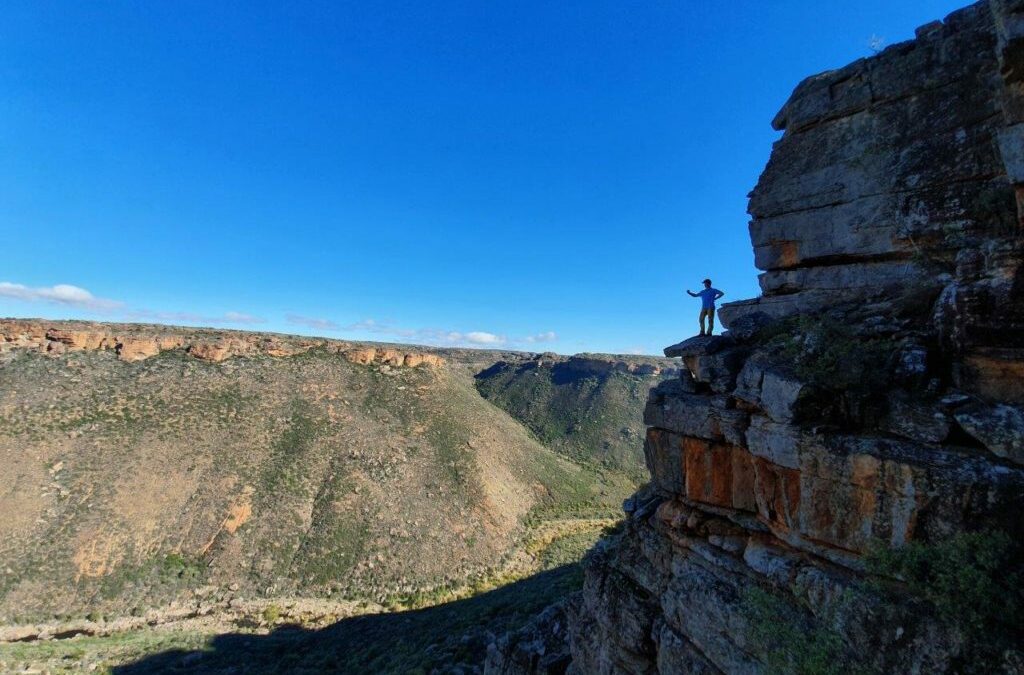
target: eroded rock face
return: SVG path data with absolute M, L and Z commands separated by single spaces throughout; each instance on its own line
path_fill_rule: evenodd
M 12 320 L 0 320 L 0 353 L 18 349 L 34 350 L 56 358 L 71 352 L 113 350 L 122 361 L 139 362 L 169 350 L 182 350 L 196 359 L 217 364 L 233 357 L 268 356 L 278 358 L 297 356 L 317 347 L 324 347 L 354 363 L 386 365 L 395 367 L 442 366 L 446 360 L 438 354 L 394 348 L 358 347 L 349 342 L 232 331 L 220 331 L 135 324 L 112 324 L 75 321 Z
M 996 1 L 973 5 L 919 30 L 917 39 L 801 83 L 773 123 L 785 132 L 750 198 L 751 238 L 761 276 L 762 297 L 722 307 L 726 335 L 685 340 L 664 350 L 684 364 L 682 377 L 652 388 L 645 414 L 649 485 L 626 503 L 626 530 L 590 552 L 582 596 L 566 606 L 573 673 L 763 673 L 775 656 L 748 601 L 759 593 L 774 599 L 768 629 L 800 626 L 800 635 L 823 631 L 838 636 L 830 655 L 866 672 L 961 672 L 973 638 L 907 593 L 881 597 L 866 560 L 874 549 L 943 542 L 961 533 L 998 529 L 1020 538 L 1024 492 L 1024 235 L 1018 205 L 1024 204 L 1024 3 Z
M 444 363 L 444 359 L 436 355 L 416 352 L 404 352 L 396 349 L 378 348 L 361 348 L 342 351 L 343 356 L 350 362 L 362 365 L 370 365 L 375 364 L 393 367 L 416 367 L 420 366 L 439 367 Z
M 119 358 L 125 361 L 140 361 L 160 353 L 161 349 L 161 345 L 159 341 L 155 339 L 135 338 L 125 338 L 118 343 L 116 347 L 117 353 Z

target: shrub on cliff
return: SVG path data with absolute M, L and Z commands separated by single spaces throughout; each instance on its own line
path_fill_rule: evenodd
M 912 542 L 900 548 L 876 548 L 867 557 L 868 570 L 874 574 L 899 580 L 910 593 L 927 601 L 943 620 L 957 627 L 966 637 L 966 649 L 961 656 L 963 672 L 990 672 L 999 668 L 1006 650 L 1018 648 L 1024 638 L 1024 554 L 1021 544 L 1002 532 L 961 533 L 936 543 Z M 887 589 L 876 583 L 876 589 L 886 593 Z
M 756 648 L 764 655 L 767 672 L 771 675 L 842 675 L 861 672 L 843 657 L 846 647 L 839 632 L 818 622 L 813 622 L 797 613 L 792 605 L 760 588 L 752 587 L 745 592 L 743 598 L 743 612 L 749 622 L 750 636 Z

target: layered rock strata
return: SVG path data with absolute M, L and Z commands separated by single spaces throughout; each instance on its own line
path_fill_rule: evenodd
M 870 560 L 908 546 L 940 546 L 968 533 L 1004 533 L 1008 541 L 1021 541 L 1024 518 L 1024 248 L 1020 206 L 1024 201 L 1024 2 L 977 3 L 918 30 L 916 39 L 801 83 L 773 123 L 784 132 L 750 200 L 752 240 L 763 296 L 723 307 L 726 335 L 687 340 L 664 351 L 684 363 L 681 377 L 655 386 L 647 403 L 645 454 L 652 482 L 626 503 L 626 528 L 588 554 L 584 592 L 557 609 L 567 617 L 567 638 L 559 649 L 533 635 L 543 622 L 496 642 L 489 662 L 497 672 L 545 672 L 536 647 L 571 653 L 571 673 L 952 672 L 1020 672 L 1020 626 L 1008 628 L 1010 642 L 976 663 L 978 634 L 934 603 L 958 606 L 958 597 L 924 599 L 897 573 L 886 573 Z M 1020 591 L 1009 579 L 984 579 L 1012 596 Z
M 751 314 L 782 316 L 820 312 L 844 301 L 873 305 L 875 315 L 890 317 L 927 308 L 930 332 L 955 359 L 956 385 L 981 395 L 1024 403 L 1024 387 L 1013 386 L 1024 377 L 1024 282 L 1020 266 L 1022 234 L 1019 207 L 1024 198 L 1024 34 L 1019 3 L 1007 0 L 977 3 L 917 30 L 917 39 L 889 47 L 876 56 L 803 80 L 772 123 L 783 132 L 749 200 L 751 238 L 763 293 L 758 299 L 724 306 L 720 312 L 725 325 Z
M 41 352 L 55 357 L 73 351 L 112 351 L 123 361 L 138 362 L 170 350 L 182 350 L 194 358 L 211 362 L 221 362 L 232 357 L 250 357 L 254 356 L 287 357 L 304 353 L 314 348 L 322 348 L 340 354 L 350 362 L 366 365 L 385 365 L 395 367 L 442 366 L 446 360 L 437 354 L 397 347 L 371 347 L 345 341 L 234 331 L 219 331 L 204 329 L 187 329 L 137 324 L 117 324 L 74 322 L 51 322 L 13 319 L 0 321 L 0 353 L 21 349 Z

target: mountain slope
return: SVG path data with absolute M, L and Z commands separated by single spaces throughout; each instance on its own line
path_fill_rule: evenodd
M 133 363 L 118 359 L 113 351 L 69 351 L 56 358 L 29 349 L 8 353 L 0 369 L 0 454 L 6 468 L 0 481 L 0 570 L 0 619 L 7 621 L 138 611 L 206 586 L 237 589 L 240 594 L 297 594 L 382 600 L 394 594 L 457 584 L 512 555 L 529 512 L 617 506 L 629 482 L 566 461 L 538 443 L 519 423 L 481 398 L 462 368 L 445 366 L 395 367 L 375 362 L 357 364 L 320 344 L 285 358 L 256 353 L 211 363 L 174 348 Z
M 548 354 L 528 360 L 504 360 L 476 375 L 476 385 L 482 396 L 504 410 L 528 427 L 542 443 L 577 461 L 592 462 L 627 473 L 639 483 L 647 478 L 642 448 L 643 427 L 642 414 L 648 390 L 661 379 L 678 373 L 677 368 L 669 359 L 580 355 L 566 358 Z

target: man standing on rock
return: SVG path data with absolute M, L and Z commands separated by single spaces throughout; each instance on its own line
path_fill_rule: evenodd
M 713 335 L 715 311 L 715 301 L 724 296 L 722 291 L 712 288 L 712 283 L 710 279 L 703 279 L 704 290 L 697 293 L 686 290 L 691 297 L 700 297 L 702 305 L 699 317 L 700 329 L 700 336 L 709 335 Z M 708 317 L 708 327 L 705 333 L 705 317 Z

